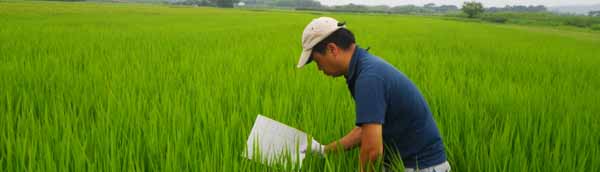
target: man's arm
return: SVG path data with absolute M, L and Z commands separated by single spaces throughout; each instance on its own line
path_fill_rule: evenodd
M 325 146 L 325 152 L 335 152 L 352 149 L 353 148 L 360 144 L 361 138 L 361 129 L 360 127 L 356 127 L 353 129 L 347 134 L 338 141 L 337 140 L 330 143 Z M 343 148 L 341 149 L 338 148 Z
M 361 138 L 360 136 L 361 143 L 359 161 L 360 159 L 360 167 L 361 171 L 373 171 L 373 167 L 379 166 L 378 162 L 383 154 L 382 128 L 382 125 L 377 123 L 372 123 L 366 124 L 361 125 Z

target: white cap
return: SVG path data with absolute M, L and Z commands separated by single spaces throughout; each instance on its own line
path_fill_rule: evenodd
M 312 48 L 327 37 L 332 33 L 340 28 L 346 27 L 342 24 L 339 24 L 338 21 L 330 17 L 321 17 L 312 20 L 306 27 L 303 32 L 302 39 L 302 46 L 303 50 L 299 59 L 297 67 L 300 68 L 304 66 L 308 61 L 310 57 L 312 52 Z

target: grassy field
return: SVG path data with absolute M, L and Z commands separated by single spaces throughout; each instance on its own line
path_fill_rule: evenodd
M 234 9 L 190 8 L 153 5 L 2 1 L 0 8 L 0 171 L 264 171 L 273 169 L 246 160 L 240 156 L 256 115 L 260 113 L 310 133 L 322 143 L 332 142 L 354 127 L 354 105 L 343 78 L 332 79 L 323 75 L 312 65 L 300 70 L 294 68 L 301 50 L 300 39 L 304 25 L 321 14 L 278 11 L 247 11 Z M 600 34 L 525 27 L 509 27 L 490 24 L 454 21 L 412 16 L 381 15 L 324 14 L 347 22 L 362 47 L 371 47 L 371 52 L 387 60 L 412 79 L 419 87 L 429 103 L 442 134 L 453 171 L 600 171 L 600 38 Z M 357 150 L 324 158 L 309 157 L 303 167 L 303 171 L 357 171 Z

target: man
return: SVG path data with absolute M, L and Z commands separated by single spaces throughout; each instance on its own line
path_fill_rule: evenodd
M 376 166 L 379 159 L 383 158 L 388 171 L 390 162 L 400 156 L 407 171 L 430 171 L 443 172 L 450 171 L 450 166 L 446 159 L 445 149 L 435 122 L 424 98 L 416 86 L 402 73 L 393 66 L 382 59 L 372 55 L 362 48 L 355 44 L 355 38 L 351 31 L 345 28 L 345 24 L 328 17 L 323 17 L 312 20 L 304 29 L 302 40 L 303 51 L 300 57 L 297 67 L 300 68 L 312 61 L 316 62 L 319 69 L 327 75 L 335 77 L 343 75 L 346 79 L 347 84 L 356 106 L 356 127 L 342 138 L 327 145 L 322 145 L 314 139 L 310 147 L 311 151 L 322 155 L 333 152 L 351 149 L 360 145 L 360 169 L 370 171 Z M 305 152 L 309 149 L 308 145 L 303 145 L 300 150 Z

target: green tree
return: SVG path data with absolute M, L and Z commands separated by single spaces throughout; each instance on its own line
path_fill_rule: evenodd
M 590 11 L 588 15 L 594 17 L 598 16 L 599 18 L 600 16 L 600 10 L 596 11 Z
M 484 12 L 484 9 L 482 4 L 478 2 L 473 1 L 471 2 L 464 2 L 463 6 L 462 7 L 462 11 L 467 14 L 469 18 L 473 18 L 479 14 Z

